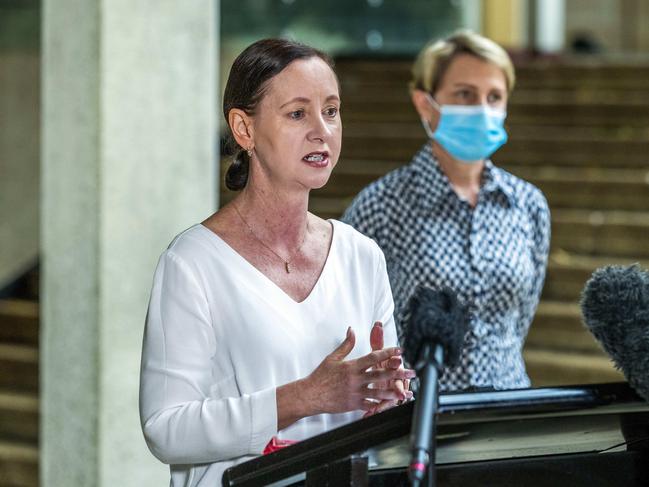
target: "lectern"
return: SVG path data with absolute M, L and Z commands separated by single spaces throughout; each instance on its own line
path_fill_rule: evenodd
M 437 487 L 481 486 L 552 487 L 610 487 L 649 486 L 649 405 L 635 394 L 626 383 L 445 394 L 441 395 L 436 441 L 436 467 Z M 406 467 L 410 459 L 408 446 L 413 406 L 412 402 L 313 437 L 274 453 L 233 466 L 224 473 L 222 485 L 228 487 L 269 485 L 284 486 L 408 486 Z

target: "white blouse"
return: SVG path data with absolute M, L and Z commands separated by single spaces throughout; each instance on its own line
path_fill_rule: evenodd
M 330 220 L 333 226 L 333 239 L 325 265 L 315 286 L 304 302 L 296 302 L 214 233 L 202 225 L 195 225 L 178 236 L 161 256 L 155 274 L 147 317 L 143 346 L 140 391 L 140 415 L 145 438 L 153 454 L 171 467 L 171 486 L 218 486 L 225 468 L 260 454 L 273 435 L 284 439 L 301 440 L 357 419 L 363 413 L 323 414 L 305 418 L 278 432 L 275 388 L 309 375 L 344 339 L 348 325 L 353 327 L 357 342 L 348 359 L 357 358 L 370 352 L 369 334 L 375 320 L 384 322 L 385 347 L 397 344 L 393 313 L 393 302 L 382 252 L 374 242 L 342 222 Z

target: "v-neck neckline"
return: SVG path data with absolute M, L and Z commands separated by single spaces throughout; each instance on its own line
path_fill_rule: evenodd
M 287 292 L 260 270 L 238 252 L 220 236 L 202 223 L 196 224 L 211 235 L 211 240 L 231 254 L 240 262 L 242 267 L 248 269 L 248 272 L 261 277 L 271 288 L 275 290 L 286 299 L 295 305 L 303 305 L 310 301 L 329 271 L 329 267 L 331 267 L 332 255 L 336 250 L 337 233 L 336 229 L 335 220 L 330 219 L 326 221 L 330 223 L 332 230 L 332 234 L 325 262 L 316 281 L 306 297 L 302 301 L 298 301 L 291 297 Z

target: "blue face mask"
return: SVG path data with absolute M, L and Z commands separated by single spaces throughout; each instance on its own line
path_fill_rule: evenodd
M 467 163 L 473 163 L 481 161 L 487 158 L 507 142 L 507 133 L 503 126 L 506 115 L 505 111 L 479 105 L 438 105 L 431 96 L 427 94 L 428 101 L 440 112 L 440 118 L 436 130 L 432 131 L 428 120 L 422 119 L 422 123 L 429 138 L 433 139 L 438 143 L 452 156 L 459 161 Z

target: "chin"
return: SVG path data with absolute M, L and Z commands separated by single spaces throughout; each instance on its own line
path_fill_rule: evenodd
M 322 188 L 328 183 L 329 179 L 329 175 L 325 178 L 313 178 L 305 185 L 308 187 L 313 190 L 321 189 Z
M 312 169 L 302 176 L 304 177 L 301 179 L 305 186 L 313 190 L 319 189 L 323 187 L 327 184 L 330 179 L 332 173 L 333 167 L 330 163 L 326 168 L 321 168 L 314 170 Z

